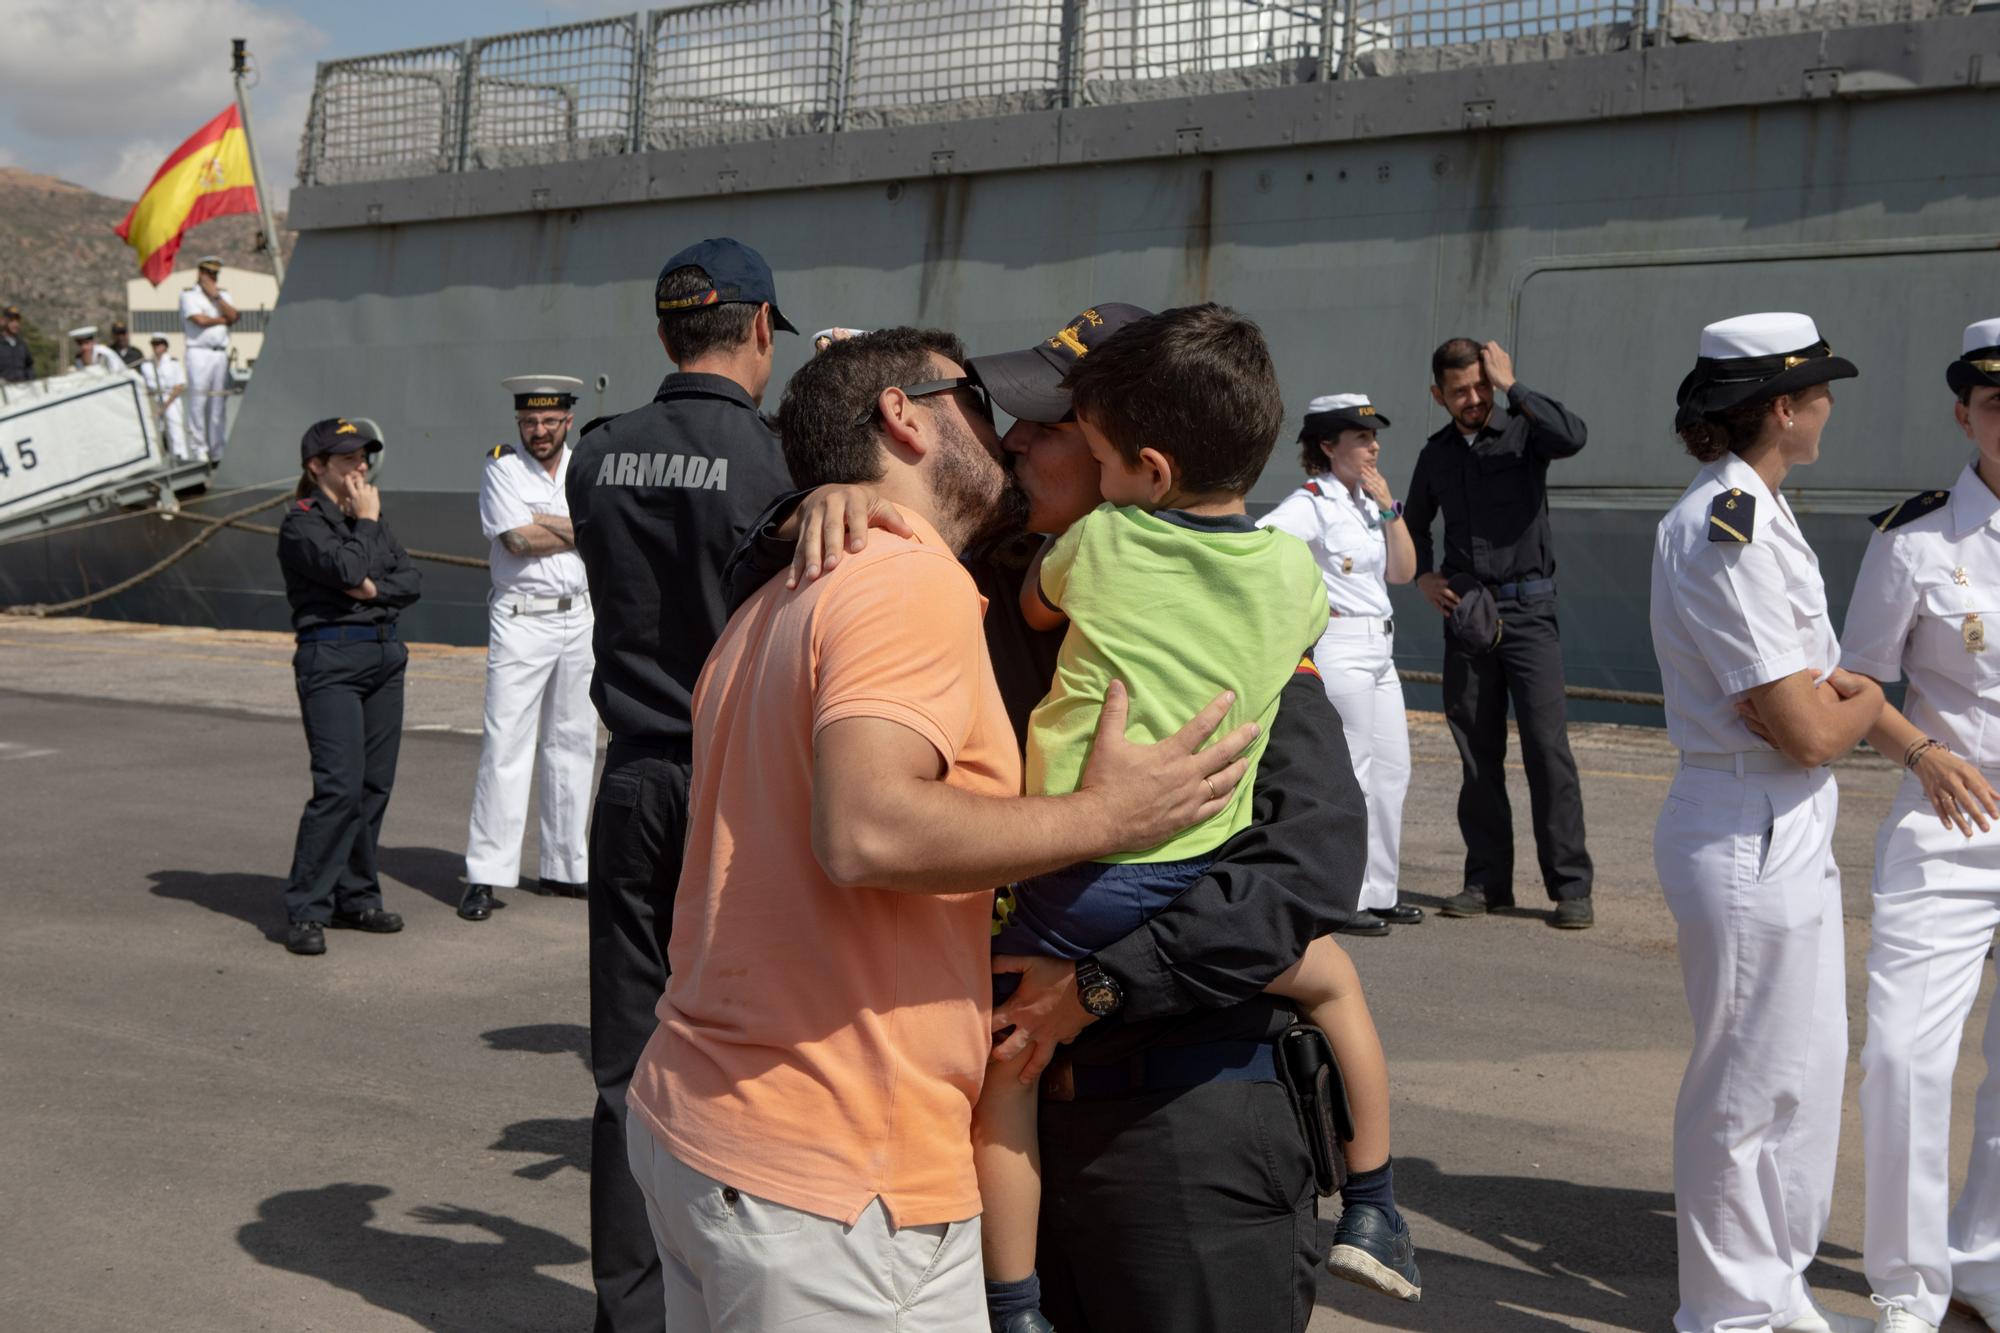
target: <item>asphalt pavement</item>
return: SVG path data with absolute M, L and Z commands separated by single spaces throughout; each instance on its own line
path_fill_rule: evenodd
M 515 891 L 487 924 L 455 918 L 477 745 L 483 657 L 477 650 L 414 645 L 401 770 L 381 843 L 387 905 L 409 921 L 395 937 L 330 932 L 324 958 L 285 954 L 281 887 L 308 775 L 283 636 L 74 621 L 0 621 L 0 822 L 8 852 L 0 912 L 0 1327 L 57 1332 L 119 1330 L 582 1330 L 589 1327 L 585 904 Z M 1667 1330 L 1676 1301 L 1668 1131 L 1689 1035 L 1670 921 L 1652 875 L 1651 829 L 1675 761 L 1660 732 L 1593 725 L 1574 732 L 1597 876 L 1598 928 L 1575 934 L 1547 928 L 1516 768 L 1518 910 L 1480 921 L 1429 920 L 1379 940 L 1349 940 L 1392 1060 L 1397 1188 L 1422 1253 L 1425 1299 L 1409 1306 L 1326 1280 L 1312 1330 Z M 1439 719 L 1419 714 L 1404 847 L 1405 896 L 1432 907 L 1458 887 L 1457 760 Z M 1899 773 L 1871 754 L 1840 765 L 1852 1051 L 1859 1054 L 1872 842 Z M 1869 1313 L 1859 1256 L 1863 1211 L 1856 1068 L 1851 1065 L 1835 1216 L 1813 1280 L 1832 1309 Z M 1990 970 L 1958 1071 L 1953 1147 L 1962 1171 L 1993 977 Z

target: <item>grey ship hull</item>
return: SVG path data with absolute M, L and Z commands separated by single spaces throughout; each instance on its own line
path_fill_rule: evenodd
M 373 416 L 389 436 L 386 516 L 407 545 L 482 556 L 474 499 L 484 451 L 512 431 L 499 377 L 540 369 L 606 382 L 578 408 L 580 418 L 644 402 L 666 368 L 651 327 L 650 286 L 660 259 L 692 238 L 734 234 L 772 260 L 786 314 L 802 327 L 919 322 L 954 328 L 975 350 L 1025 345 L 1091 301 L 1228 302 L 1257 318 L 1270 337 L 1293 412 L 1315 393 L 1366 388 L 1392 417 L 1382 467 L 1399 491 L 1424 435 L 1444 422 L 1426 396 L 1428 350 L 1451 334 L 1501 337 L 1526 382 L 1569 403 L 1592 427 L 1588 450 L 1551 471 L 1566 652 L 1573 682 L 1637 691 L 1659 688 L 1645 621 L 1652 526 L 1695 471 L 1669 432 L 1673 395 L 1703 321 L 1753 308 L 1805 309 L 1864 376 L 1843 386 L 1825 452 L 1795 496 L 1839 616 L 1869 530 L 1860 516 L 1919 487 L 1950 484 L 1967 457 L 1942 379 L 1960 327 L 2000 301 L 2000 161 L 1974 132 L 2000 108 L 1980 69 L 2000 72 L 2000 14 L 1516 65 L 777 140 L 450 176 L 300 189 L 292 206 L 303 235 L 217 486 L 290 485 L 301 427 L 335 413 Z M 96 614 L 280 629 L 287 623 L 270 538 L 227 532 L 160 578 L 98 606 Z M 120 578 L 183 540 L 186 526 L 147 519 L 0 550 L 0 602 L 50 601 Z M 425 599 L 405 617 L 412 637 L 482 643 L 486 584 L 481 571 L 430 565 Z M 1398 662 L 1435 669 L 1438 621 L 1411 590 L 1398 590 Z M 1271 504 L 1297 483 L 1290 446 L 1281 444 L 1253 498 Z M 782 341 L 777 384 L 808 354 L 802 339 Z

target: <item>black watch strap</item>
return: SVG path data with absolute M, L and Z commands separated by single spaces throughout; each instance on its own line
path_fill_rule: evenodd
M 1094 1017 L 1103 1018 L 1115 1013 L 1124 1000 L 1122 988 L 1101 965 L 1094 955 L 1088 955 L 1076 961 L 1076 971 L 1079 1001 L 1083 1008 Z

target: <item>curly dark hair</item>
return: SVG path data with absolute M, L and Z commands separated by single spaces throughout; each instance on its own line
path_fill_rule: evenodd
M 787 384 L 777 417 L 786 464 L 796 485 L 804 489 L 826 484 L 872 482 L 884 477 L 876 420 L 870 412 L 882 391 L 889 386 L 924 382 L 936 378 L 931 353 L 963 365 L 966 351 L 956 335 L 940 330 L 902 326 L 883 329 L 834 342 L 803 365 Z

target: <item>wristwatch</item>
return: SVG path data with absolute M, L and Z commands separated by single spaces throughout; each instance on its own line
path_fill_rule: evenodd
M 1075 966 L 1079 1001 L 1086 1012 L 1097 1018 L 1107 1017 L 1116 1012 L 1123 1002 L 1122 988 L 1102 967 L 1093 955 L 1078 959 Z

